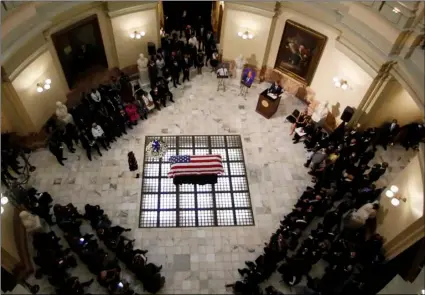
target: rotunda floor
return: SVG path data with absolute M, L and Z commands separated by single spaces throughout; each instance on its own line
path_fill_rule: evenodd
M 29 183 L 40 191 L 48 191 L 53 197 L 55 203 L 65 204 L 72 202 L 82 213 L 87 203 L 100 205 L 110 217 L 114 224 L 132 228 L 127 236 L 136 238 L 135 247 L 149 250 L 147 261 L 163 265 L 162 272 L 166 278 L 166 284 L 161 294 L 221 294 L 230 293 L 224 286 L 240 278 L 236 268 L 243 268 L 245 260 L 252 260 L 261 254 L 264 243 L 277 228 L 280 220 L 292 207 L 307 185 L 311 184 L 311 179 L 303 165 L 306 157 L 302 144 L 294 145 L 289 135 L 291 123 L 285 123 L 285 117 L 296 108 L 303 109 L 302 103 L 293 96 L 283 97 L 278 112 L 269 120 L 255 112 L 259 93 L 269 85 L 265 83 L 253 86 L 245 97 L 239 96 L 239 85 L 233 80 L 228 80 L 225 92 L 217 90 L 217 79 L 204 68 L 204 73 L 177 90 L 170 86 L 174 96 L 175 104 L 167 102 L 167 107 L 150 114 L 147 121 L 139 121 L 138 125 L 115 143 L 110 151 L 102 151 L 103 157 L 94 154 L 92 163 L 88 160 L 82 148 L 78 147 L 75 154 L 65 153 L 67 160 L 64 167 L 60 166 L 53 155 L 47 150 L 40 150 L 32 154 L 30 162 L 37 167 Z M 141 178 L 136 179 L 128 167 L 127 152 L 134 151 L 141 172 L 143 160 L 144 139 L 146 135 L 213 135 L 236 134 L 242 137 L 248 181 L 255 222 L 255 226 L 241 227 L 172 228 L 139 228 L 139 210 L 141 194 Z M 413 154 L 395 146 L 387 152 L 380 151 L 374 162 L 384 159 L 390 163 L 391 170 L 381 182 L 384 183 L 403 168 Z M 78 266 L 71 273 L 84 281 L 94 277 L 80 260 Z M 130 281 L 133 289 L 138 293 L 144 293 L 141 284 L 128 271 L 123 271 L 123 277 Z M 52 294 L 54 290 L 45 279 L 31 280 L 41 286 L 40 294 Z M 86 292 L 94 294 L 107 294 L 106 290 L 94 282 Z M 90 225 L 84 225 L 82 232 L 92 232 Z M 278 286 L 279 277 L 272 276 L 273 285 Z M 282 292 L 291 293 L 287 288 L 282 287 Z M 61 233 L 55 225 L 56 232 Z

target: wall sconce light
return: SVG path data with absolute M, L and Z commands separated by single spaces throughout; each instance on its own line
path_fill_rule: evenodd
M 251 33 L 247 31 L 243 32 L 238 32 L 238 36 L 245 40 L 248 39 L 253 39 L 254 35 Z
M 394 7 L 392 11 L 396 14 L 400 13 L 400 9 L 396 7 Z
M 37 83 L 37 89 L 36 87 L 37 91 L 37 92 L 41 93 L 42 92 L 45 90 L 49 90 L 51 87 L 51 79 L 47 79 L 43 82 L 45 83 Z
M 1 196 L 1 197 L 0 201 L 2 206 L 1 207 L 1 211 L 0 215 L 1 214 L 4 212 L 4 208 L 3 205 L 6 205 L 9 201 L 7 197 L 5 195 L 4 197 L 2 193 Z
M 349 86 L 347 81 L 337 77 L 334 77 L 333 79 L 335 87 L 340 88 L 344 90 L 350 89 L 349 88 Z
M 396 207 L 397 206 L 400 204 L 400 201 L 406 202 L 408 200 L 396 194 L 399 192 L 399 188 L 397 186 L 393 185 L 385 192 L 385 194 L 386 196 L 391 199 L 391 204 Z
M 131 39 L 141 39 L 142 36 L 145 36 L 145 32 L 144 31 L 138 32 L 139 31 L 135 31 L 129 34 L 129 35 Z

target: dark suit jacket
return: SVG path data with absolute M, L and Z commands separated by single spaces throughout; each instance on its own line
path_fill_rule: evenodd
M 278 95 L 282 93 L 282 87 L 281 87 L 277 84 L 275 82 L 271 85 L 270 89 L 269 87 L 271 93 L 276 94 Z
M 186 63 L 185 59 L 182 59 L 181 63 L 181 67 L 183 70 L 184 71 L 188 71 L 190 69 L 191 65 L 190 59 L 188 59 Z
M 177 61 L 177 65 L 173 64 L 175 63 L 173 61 L 171 68 L 171 75 L 174 77 L 178 77 L 179 74 L 181 70 L 180 65 Z

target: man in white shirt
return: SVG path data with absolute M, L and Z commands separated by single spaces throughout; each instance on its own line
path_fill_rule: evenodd
M 106 140 L 104 132 L 101 126 L 97 125 L 97 123 L 94 123 L 93 122 L 91 131 L 94 138 L 97 141 L 107 150 L 110 148 L 109 144 Z
M 224 67 L 220 67 L 217 71 L 216 73 L 217 73 L 218 78 L 225 77 L 227 78 L 228 76 L 228 72 L 227 68 L 223 66 Z
M 194 37 L 196 36 L 192 34 L 191 39 L 190 37 L 188 42 L 190 46 L 191 45 L 196 48 L 198 48 L 198 42 L 196 37 Z

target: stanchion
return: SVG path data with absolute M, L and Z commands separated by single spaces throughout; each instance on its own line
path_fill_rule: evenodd
M 218 79 L 217 91 L 218 91 L 222 88 L 223 91 L 226 91 L 225 80 L 225 78 L 221 77 L 216 78 Z
M 244 96 L 245 98 L 248 91 L 248 88 L 250 88 L 245 85 L 246 84 L 241 83 L 240 86 L 240 91 L 239 96 Z

